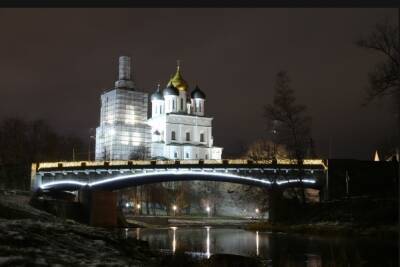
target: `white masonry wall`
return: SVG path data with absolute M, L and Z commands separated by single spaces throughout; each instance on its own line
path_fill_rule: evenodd
M 171 159 L 221 159 L 222 148 L 213 147 L 212 126 L 212 120 L 213 118 L 182 114 L 165 114 L 149 119 L 149 124 L 152 129 L 152 157 L 163 157 Z M 175 140 L 172 139 L 172 132 L 175 132 Z M 165 148 L 160 150 L 160 143 Z M 161 133 L 161 139 L 157 139 L 160 137 L 156 133 Z M 187 134 L 189 134 L 189 140 L 187 140 Z M 203 140 L 201 140 L 201 135 L 203 135 Z

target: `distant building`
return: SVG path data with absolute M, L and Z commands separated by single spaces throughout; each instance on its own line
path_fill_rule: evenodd
M 155 158 L 182 159 L 221 159 L 222 148 L 213 146 L 212 123 L 212 117 L 205 117 L 205 107 L 206 95 L 198 86 L 189 94 L 188 84 L 183 78 L 180 71 L 180 66 L 178 65 L 175 75 L 172 77 L 165 88 L 161 90 L 159 84 L 156 90 L 151 96 L 152 110 L 152 115 L 148 122 L 152 129 L 151 156 Z
M 100 126 L 96 130 L 96 160 L 123 160 L 145 158 L 148 154 L 148 148 L 150 140 L 150 128 L 147 122 L 148 98 L 148 94 L 137 89 L 131 77 L 131 61 L 130 57 L 124 56 L 119 57 L 119 78 L 115 83 L 115 87 L 104 92 L 101 96 Z
M 96 160 L 120 160 L 153 158 L 158 159 L 221 159 L 222 147 L 213 147 L 212 124 L 213 117 L 205 117 L 205 108 L 206 94 L 196 86 L 190 94 L 187 82 L 182 77 L 179 64 L 174 76 L 168 82 L 166 88 L 161 90 L 159 84 L 156 90 L 151 96 L 151 119 L 147 118 L 148 106 L 148 94 L 137 89 L 131 76 L 131 58 L 123 55 L 119 59 L 119 78 L 115 83 L 115 87 L 104 92 L 101 96 L 101 104 L 100 125 L 96 130 Z

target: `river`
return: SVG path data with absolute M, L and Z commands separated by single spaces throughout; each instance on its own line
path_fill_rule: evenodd
M 309 267 L 326 266 L 398 266 L 398 241 L 368 239 L 320 237 L 289 234 L 253 231 L 231 228 L 191 227 L 172 227 L 159 229 L 141 228 L 124 229 L 126 236 L 148 241 L 151 248 L 175 254 L 179 249 L 194 256 L 209 258 L 212 254 L 223 253 L 250 256 L 257 256 L 265 260 L 269 266 L 305 266 Z

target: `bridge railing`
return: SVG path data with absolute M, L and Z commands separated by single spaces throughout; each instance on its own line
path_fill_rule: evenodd
M 271 165 L 275 163 L 271 160 L 259 160 L 237 159 L 223 159 L 219 160 L 124 160 L 102 161 L 72 161 L 50 162 L 43 162 L 39 163 L 35 166 L 37 170 L 43 169 L 60 168 L 90 167 L 125 166 L 137 166 L 160 165 L 158 166 L 167 165 L 174 165 L 178 164 L 183 165 L 242 165 L 252 164 L 265 165 Z M 303 165 L 317 165 L 322 166 L 325 170 L 327 167 L 323 159 L 303 159 Z M 278 159 L 276 162 L 277 165 L 297 165 L 297 161 L 288 159 Z

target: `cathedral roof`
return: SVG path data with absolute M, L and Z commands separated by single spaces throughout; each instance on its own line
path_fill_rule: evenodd
M 151 99 L 152 101 L 155 100 L 162 100 L 164 99 L 163 94 L 162 94 L 160 89 L 160 85 L 158 83 L 156 91 L 151 95 Z
M 168 95 L 172 95 L 179 96 L 179 90 L 171 83 L 163 90 L 163 94 L 164 96 Z
M 179 63 L 178 63 L 176 72 L 174 76 L 170 79 L 167 85 L 168 86 L 171 84 L 175 87 L 180 91 L 187 91 L 188 89 L 188 85 L 186 81 L 184 80 L 180 71 L 180 68 Z
M 199 89 L 200 88 L 196 85 L 195 89 L 191 92 L 191 98 L 196 98 L 205 99 L 206 97 L 205 93 Z

